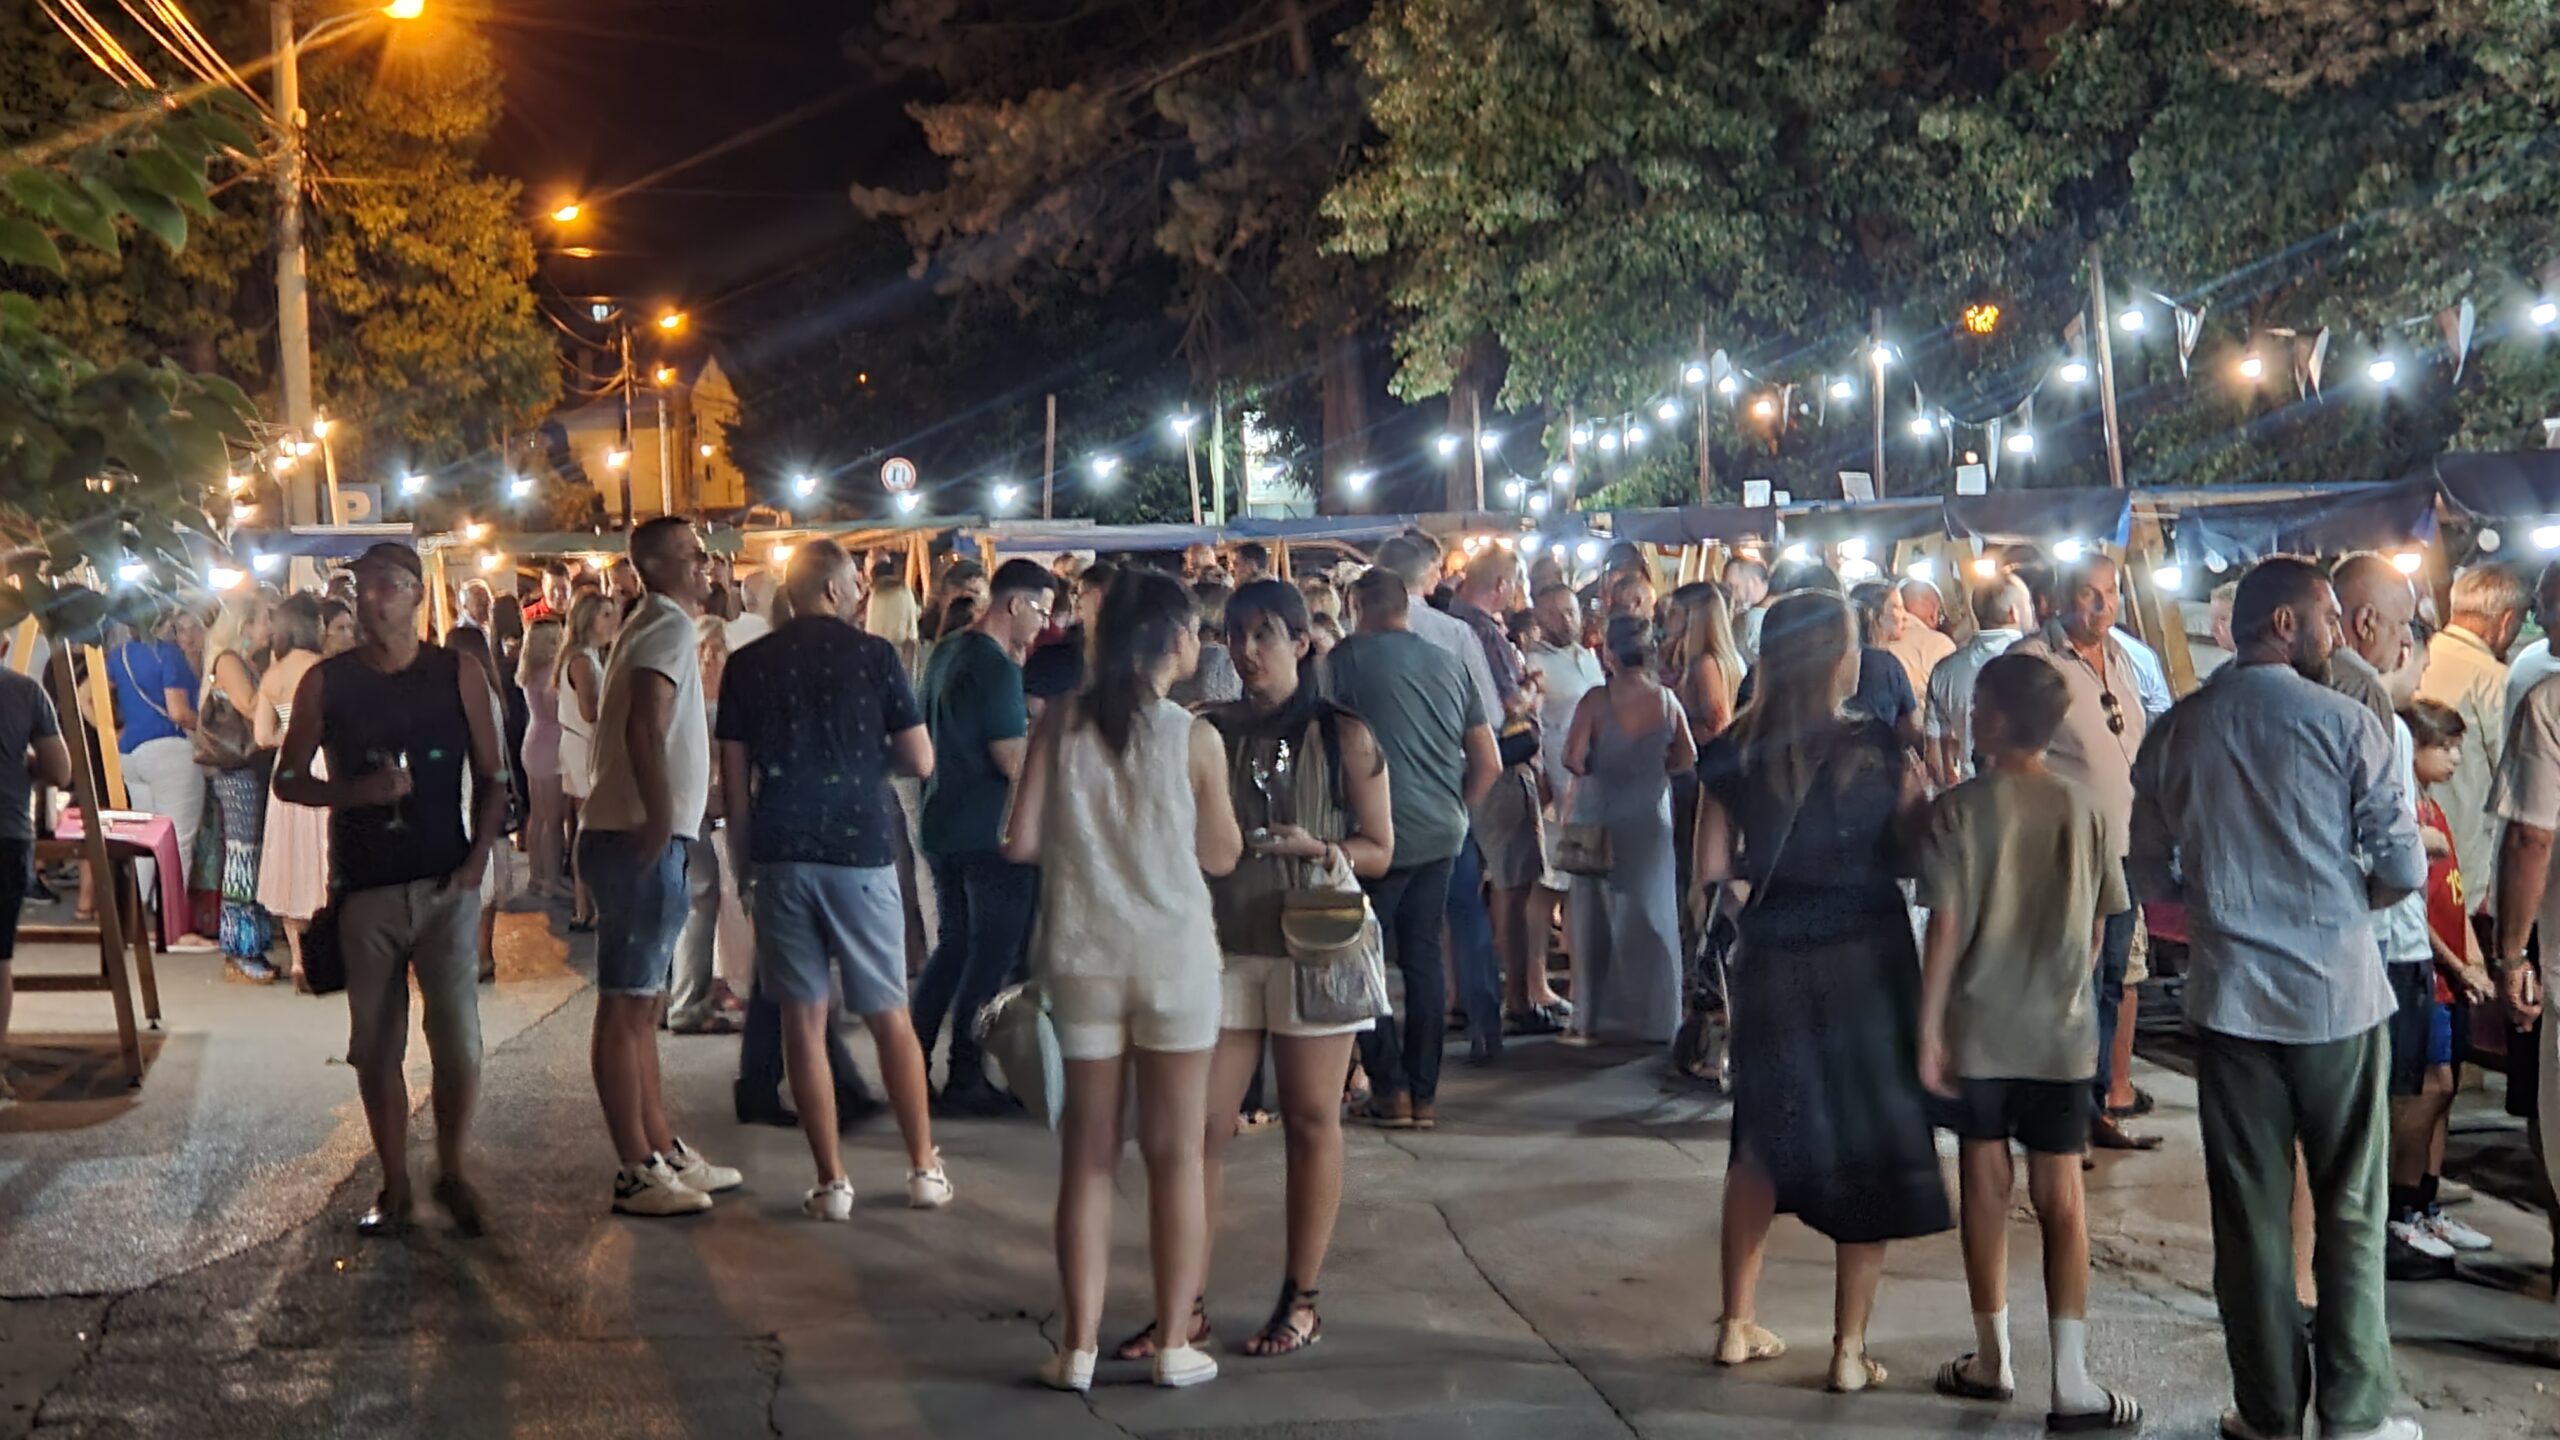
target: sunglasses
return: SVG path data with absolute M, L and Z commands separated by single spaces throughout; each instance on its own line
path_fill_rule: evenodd
M 2102 690 L 2101 702 L 2108 728 L 2113 735 L 2122 736 L 2126 730 L 2126 719 L 2120 702 L 2111 690 Z

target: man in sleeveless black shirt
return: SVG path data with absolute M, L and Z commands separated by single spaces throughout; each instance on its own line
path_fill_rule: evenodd
M 482 1230 L 482 1205 L 464 1177 L 463 1152 L 478 1087 L 481 1050 L 476 988 L 479 888 L 491 850 L 502 834 L 509 787 L 490 681 L 477 660 L 422 643 L 418 622 L 423 566 L 413 549 L 387 542 L 368 549 L 354 564 L 360 647 L 314 667 L 298 688 L 276 773 L 275 793 L 286 801 L 330 810 L 333 900 L 351 1015 L 350 1057 L 383 1173 L 383 1189 L 357 1226 L 368 1237 L 405 1231 L 413 1208 L 407 1161 L 408 1098 L 404 1075 L 410 974 L 417 976 L 431 1056 L 438 1170 L 435 1195 L 467 1236 Z M 467 764 L 477 804 L 466 828 L 461 781 Z M 314 754 L 325 747 L 327 779 L 315 774 Z

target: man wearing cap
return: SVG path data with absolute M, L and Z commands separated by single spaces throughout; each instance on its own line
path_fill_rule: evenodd
M 476 988 L 479 887 L 491 850 L 502 837 L 509 786 L 492 683 L 477 659 L 421 642 L 418 626 L 424 570 L 414 549 L 388 542 L 372 546 L 352 565 L 359 647 L 315 665 L 297 689 L 273 785 L 279 799 L 330 811 L 332 894 L 351 1020 L 349 1056 L 383 1173 L 382 1189 L 357 1226 L 369 1238 L 405 1232 L 414 1209 L 407 1162 L 408 1096 L 403 1072 L 412 973 L 421 994 L 433 1077 L 438 1200 L 466 1236 L 482 1230 L 481 1202 L 464 1177 L 463 1157 L 478 1086 L 481 1050 Z M 471 772 L 477 813 L 462 811 L 464 766 Z M 326 779 L 315 772 L 314 753 L 327 750 Z

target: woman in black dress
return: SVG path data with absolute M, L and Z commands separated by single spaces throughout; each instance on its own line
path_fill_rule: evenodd
M 1729 1366 L 1783 1354 L 1784 1341 L 1753 1322 L 1757 1284 L 1773 1215 L 1792 1214 L 1837 1245 L 1835 1344 L 1828 1378 L 1834 1391 L 1858 1391 L 1885 1379 L 1863 1344 L 1888 1241 L 1945 1232 L 1952 1223 L 1914 1056 L 1920 972 L 1910 917 L 1897 882 L 1926 797 L 1919 769 L 1888 726 L 1841 712 L 1857 681 L 1861 656 L 1850 608 L 1836 595 L 1805 591 L 1779 602 L 1766 616 L 1756 695 L 1700 759 L 1702 795 L 1697 860 L 1704 881 L 1740 880 L 1748 889 L 1731 979 L 1734 1133 L 1722 1218 L 1723 1307 L 1715 1359 Z

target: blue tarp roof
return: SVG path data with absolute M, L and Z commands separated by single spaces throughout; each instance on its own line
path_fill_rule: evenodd
M 2275 554 L 2334 554 L 2358 550 L 2385 549 L 2432 541 L 2437 533 L 2437 488 L 2433 478 L 2421 477 L 2399 482 L 2339 487 L 2296 499 L 2195 506 L 2179 512 L 2173 543 L 2180 563 L 2213 572 Z

